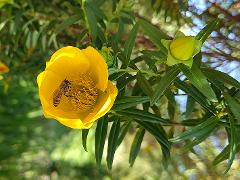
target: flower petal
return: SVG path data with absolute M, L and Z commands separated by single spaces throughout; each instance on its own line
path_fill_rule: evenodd
M 49 113 L 53 116 L 55 116 L 63 118 L 80 118 L 81 116 L 74 111 L 73 110 L 67 98 L 64 96 L 61 97 L 61 101 L 58 107 L 54 107 L 53 104 L 53 95 L 56 90 L 59 89 L 59 86 L 63 80 L 55 73 L 51 71 L 45 71 L 41 73 L 40 73 L 37 78 L 37 82 L 39 87 L 39 95 L 43 109 L 44 111 Z
M 100 53 L 96 50 L 90 46 L 83 50 L 82 51 L 90 62 L 91 66 L 89 71 L 91 72 L 93 76 L 93 80 L 96 82 L 96 86 L 99 90 L 103 91 L 107 88 L 108 82 L 108 72 L 107 65 L 104 59 Z
M 92 113 L 89 114 L 83 121 L 86 126 L 87 126 L 106 114 L 111 108 L 113 105 L 115 100 L 118 93 L 118 90 L 115 85 L 113 85 L 111 81 L 108 81 L 108 85 L 106 90 L 107 91 L 102 94 L 100 98 L 100 102 L 97 104 Z
M 181 37 L 173 40 L 170 45 L 170 50 L 172 55 L 176 58 L 180 60 L 187 60 L 193 56 L 193 53 L 195 49 L 195 38 L 193 37 L 188 36 L 184 37 Z
M 89 129 L 92 125 L 91 123 L 87 125 L 84 125 L 82 121 L 79 119 L 71 119 L 63 118 L 56 116 L 55 116 L 48 112 L 44 111 L 43 113 L 46 118 L 51 118 L 56 120 L 62 124 L 68 127 L 75 129 Z
M 75 47 L 69 46 L 62 48 L 55 52 L 52 56 L 50 60 L 46 65 L 46 70 L 50 70 L 50 71 L 54 72 L 63 79 L 70 78 L 68 77 L 72 75 L 70 74 L 76 74 L 76 72 L 80 72 L 82 74 L 86 74 L 84 73 L 88 72 L 90 66 L 90 62 L 86 57 L 81 50 Z

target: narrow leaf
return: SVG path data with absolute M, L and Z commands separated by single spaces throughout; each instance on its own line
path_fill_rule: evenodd
M 139 24 L 137 22 L 133 27 L 129 34 L 128 38 L 124 45 L 124 52 L 125 60 L 124 64 L 125 63 L 124 67 L 127 67 L 130 61 L 130 57 L 134 46 L 136 37 Z
M 189 141 L 184 147 L 184 149 L 192 149 L 193 147 L 194 146 L 199 144 L 203 141 L 208 137 L 209 137 L 209 136 L 214 130 L 217 126 L 215 125 L 216 126 L 212 126 L 208 128 L 206 128 L 205 132 L 201 134 L 199 134 L 199 136 L 191 141 L 189 139 Z
M 195 87 L 204 95 L 211 101 L 212 101 L 216 102 L 217 100 L 216 96 L 214 92 L 208 82 L 207 79 L 198 67 L 194 64 L 193 63 L 192 69 L 188 68 L 187 66 L 183 64 L 180 64 L 178 65 L 184 74 Z
M 194 109 L 195 104 L 195 100 L 190 96 L 188 96 L 187 101 L 186 108 L 185 117 L 188 118 L 193 111 Z
M 88 1 L 88 5 L 97 17 L 99 17 L 99 19 L 107 20 L 107 18 L 103 11 L 98 7 L 95 3 Z
M 212 32 L 218 25 L 220 21 L 219 19 L 214 19 L 216 20 L 211 21 L 197 34 L 196 39 L 203 41 L 201 42 L 204 43 L 205 41 Z
M 98 30 L 97 21 L 95 15 L 93 10 L 92 12 L 91 6 L 87 3 L 85 3 L 85 7 L 86 17 L 87 22 L 86 22 L 89 28 L 89 30 L 91 34 L 93 41 L 96 41 L 96 39 L 98 35 Z
M 140 20 L 139 22 L 140 24 L 147 36 L 149 36 L 150 40 L 158 47 L 159 47 L 161 51 L 165 54 L 167 54 L 167 50 L 166 49 L 161 42 L 161 39 L 169 39 L 169 37 L 162 31 L 158 28 L 156 27 L 144 20 Z
M 129 157 L 129 162 L 131 167 L 132 167 L 138 154 L 140 150 L 141 145 L 145 132 L 145 130 L 141 128 L 141 129 L 138 130 L 136 134 L 132 144 L 131 147 Z
M 74 24 L 79 21 L 82 17 L 78 14 L 71 16 L 65 20 L 59 25 L 56 27 L 56 34 L 57 34 L 64 30 L 71 25 Z
M 203 94 L 199 92 L 196 88 L 189 84 L 185 82 L 181 81 L 178 79 L 175 80 L 175 85 L 180 89 L 182 90 L 192 97 L 203 107 L 207 110 L 210 111 L 212 111 L 209 101 L 205 98 L 205 96 L 201 95 Z
M 131 126 L 131 121 L 128 121 L 126 122 L 121 126 L 118 140 L 117 145 L 118 146 L 121 144 L 126 135 L 128 131 Z
M 109 76 L 109 80 L 114 81 L 112 80 L 117 80 L 118 79 L 126 74 L 126 72 L 118 72 L 114 73 Z
M 229 142 L 230 148 L 229 160 L 228 161 L 226 171 L 225 169 L 224 173 L 227 173 L 231 167 L 232 164 L 234 159 L 235 159 L 235 157 L 237 149 L 237 140 L 236 129 L 235 125 L 234 118 L 230 117 L 229 119 L 230 123 L 230 135 L 229 139 L 230 138 Z
M 98 166 L 100 166 L 102 158 L 103 152 L 105 141 L 107 134 L 108 123 L 107 119 L 103 117 L 104 118 L 102 118 L 98 120 L 95 134 L 95 152 L 96 164 L 97 162 Z
M 87 138 L 89 131 L 89 129 L 83 129 L 82 132 L 82 144 L 85 151 L 87 152 Z
M 229 157 L 230 151 L 230 144 L 228 144 L 223 150 L 220 154 L 219 153 L 215 159 L 214 158 L 213 165 L 216 165 L 225 160 Z M 238 152 L 240 151 L 240 145 L 239 143 L 236 149 L 237 153 Z
M 240 103 L 234 99 L 234 98 L 227 94 L 224 94 L 224 96 L 228 105 L 234 116 L 238 121 L 239 123 L 240 121 Z
M 228 84 L 237 88 L 240 89 L 240 83 L 238 81 L 227 74 L 223 72 L 213 69 L 209 68 L 201 68 L 201 69 L 203 72 L 208 78 L 209 79 L 214 81 L 216 80 L 220 82 Z
M 108 140 L 107 158 L 107 163 L 108 169 L 112 169 L 112 165 L 114 157 L 115 152 L 117 147 L 117 141 L 119 136 L 120 124 L 120 120 L 118 119 L 114 121 L 111 128 Z
M 151 123 L 147 122 L 139 121 L 135 121 L 140 125 L 155 137 L 158 142 L 161 146 L 163 154 L 164 160 L 166 160 L 167 161 L 170 157 L 170 151 L 171 145 L 167 138 L 166 133 L 165 133 L 163 128 L 159 128 L 162 126 L 159 126 L 156 124 Z
M 117 111 L 120 110 L 126 109 L 131 107 L 135 107 L 136 105 L 141 104 L 147 102 L 151 101 L 150 100 L 150 98 L 146 96 L 124 96 L 116 100 L 112 109 Z
M 150 97 L 152 96 L 153 92 L 152 88 L 150 84 L 143 74 L 139 71 L 137 74 L 137 82 L 139 86 L 143 91 L 144 93 Z
M 173 66 L 171 69 L 166 72 L 166 73 L 161 79 L 158 83 L 158 84 L 154 93 L 151 99 L 151 105 L 154 105 L 161 97 L 164 93 L 166 89 L 170 86 L 173 81 L 178 75 L 180 72 L 179 68 L 177 67 L 179 66 Z
M 156 123 L 162 123 L 169 124 L 169 121 L 166 119 L 164 119 L 156 115 L 142 110 L 134 109 L 127 109 L 118 111 L 117 110 L 117 114 L 127 117 L 132 118 L 136 120 L 147 122 Z
M 212 132 L 211 130 L 214 129 L 217 124 L 218 120 L 219 121 L 217 117 L 213 116 L 202 123 L 190 129 L 189 129 L 181 134 L 177 136 L 172 139 L 169 140 L 172 142 L 177 142 L 193 138 L 195 138 L 197 139 L 205 134 L 208 134 Z
M 195 126 L 199 124 L 204 120 L 202 119 L 189 119 L 181 121 L 181 125 L 182 124 L 185 126 Z
M 216 165 L 225 160 L 229 157 L 230 147 L 229 143 L 223 150 L 214 160 L 212 163 L 214 164 L 212 165 Z

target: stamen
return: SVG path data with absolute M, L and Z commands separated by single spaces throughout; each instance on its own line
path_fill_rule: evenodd
M 89 74 L 83 74 L 85 75 L 80 75 L 76 76 L 76 79 L 71 80 L 71 88 L 68 93 L 67 96 L 74 109 L 74 110 L 82 112 L 92 109 L 96 102 L 98 94 L 98 92 L 94 82 Z

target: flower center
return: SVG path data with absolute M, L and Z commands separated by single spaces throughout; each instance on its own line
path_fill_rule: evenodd
M 70 83 L 71 83 L 69 90 L 64 94 L 68 99 L 72 106 L 73 106 L 74 110 L 81 112 L 87 111 L 91 109 L 92 109 L 96 102 L 98 95 L 98 91 L 96 87 L 94 82 L 89 74 L 78 74 L 74 79 L 70 79 Z

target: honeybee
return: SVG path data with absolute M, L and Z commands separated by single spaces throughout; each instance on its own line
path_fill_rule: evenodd
M 63 94 L 64 95 L 67 97 L 70 95 L 68 94 L 71 90 L 71 82 L 68 80 L 66 79 L 62 81 L 57 90 L 54 91 L 53 96 L 53 103 L 54 107 L 57 107 L 59 104 L 61 100 Z

